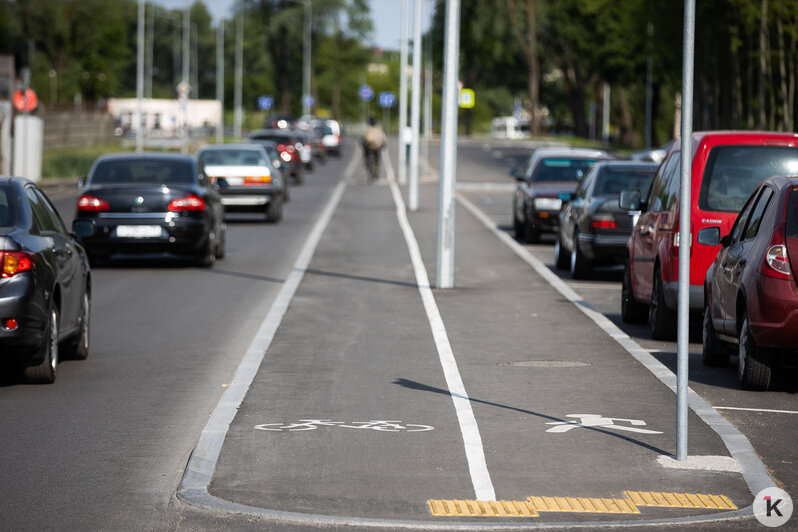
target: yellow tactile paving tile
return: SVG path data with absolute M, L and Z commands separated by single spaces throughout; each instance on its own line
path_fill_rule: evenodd
M 735 510 L 739 508 L 727 497 L 723 495 L 664 492 L 626 491 L 626 494 L 631 502 L 637 506 L 646 507 L 693 508 L 697 508 Z
M 497 501 L 453 500 L 445 500 L 429 499 L 428 503 L 432 516 L 455 516 L 478 517 L 537 517 L 537 513 L 529 501 L 509 501 L 505 500 Z
M 548 497 L 530 496 L 529 499 L 537 512 L 558 512 L 591 513 L 632 514 L 639 514 L 640 512 L 634 504 L 629 499 L 599 498 L 567 497 Z

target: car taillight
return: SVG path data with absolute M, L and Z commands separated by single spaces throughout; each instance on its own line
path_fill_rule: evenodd
M 12 331 L 16 330 L 19 326 L 19 323 L 17 319 L 13 318 L 8 318 L 3 320 L 3 327 L 5 330 Z
M 106 200 L 90 195 L 82 195 L 78 201 L 77 207 L 79 212 L 97 212 L 110 210 L 110 205 Z
M 273 181 L 270 175 L 263 175 L 261 176 L 250 176 L 244 177 L 244 185 L 260 185 L 269 184 Z
M 280 158 L 286 163 L 291 161 L 291 154 L 286 151 L 282 151 L 281 153 L 280 151 Z
M 618 228 L 618 224 L 616 220 L 610 215 L 596 215 L 591 221 L 591 227 L 594 229 L 614 229 Z
M 772 237 L 760 270 L 762 274 L 771 277 L 781 279 L 789 279 L 791 268 L 784 239 L 784 227 L 782 226 L 775 230 Z
M 7 278 L 22 272 L 32 270 L 33 268 L 33 255 L 29 253 L 20 251 L 0 251 L 0 264 L 2 264 L 2 272 L 0 275 L 3 278 Z
M 171 201 L 168 206 L 168 210 L 173 212 L 196 211 L 201 211 L 205 209 L 205 203 L 203 199 L 195 195 L 190 195 L 185 197 L 176 199 Z

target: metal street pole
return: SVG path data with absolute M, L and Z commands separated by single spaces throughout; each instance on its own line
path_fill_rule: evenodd
M 407 125 L 407 82 L 406 71 L 408 52 L 408 0 L 401 0 L 400 41 L 400 58 L 399 75 L 400 79 L 399 100 L 399 124 L 398 143 L 399 147 L 398 160 L 398 181 L 401 186 L 407 183 L 407 170 L 406 149 L 404 141 L 404 132 Z
M 311 34 L 312 12 L 311 0 L 305 0 L 305 20 L 304 37 L 303 60 L 303 95 L 302 102 L 304 115 L 310 115 L 311 107 L 307 98 L 311 95 Z
M 220 19 L 217 31 L 217 45 L 216 68 L 216 96 L 219 103 L 219 116 L 216 131 L 216 143 L 222 143 L 224 139 L 223 125 L 224 119 L 224 21 Z
M 611 89 L 609 84 L 605 82 L 603 90 L 603 112 L 602 135 L 602 141 L 605 145 L 609 143 L 610 131 L 610 115 L 611 93 Z
M 426 63 L 425 76 L 424 119 L 424 131 L 423 158 L 429 165 L 429 144 L 432 134 L 432 79 L 433 73 L 431 47 L 428 51 Z M 428 39 L 428 44 L 431 44 L 432 39 Z
M 420 118 L 421 63 L 423 51 L 421 36 L 421 18 L 422 4 L 421 0 L 415 0 L 414 5 L 413 61 L 412 82 L 411 121 L 412 135 L 410 155 L 410 172 L 408 196 L 408 206 L 411 211 L 418 210 L 419 152 Z
M 689 309 L 690 250 L 692 242 L 691 227 L 691 148 L 693 105 L 694 57 L 695 47 L 695 0 L 685 0 L 684 9 L 684 30 L 682 84 L 681 171 L 679 242 L 677 368 L 677 460 L 686 460 L 688 455 L 688 408 L 689 364 Z
M 237 29 L 235 59 L 235 77 L 234 100 L 234 137 L 240 139 L 242 135 L 242 120 L 243 116 L 242 103 L 243 63 L 243 16 L 240 12 L 237 17 Z
M 144 29 L 145 7 L 144 0 L 139 0 L 138 5 L 137 38 L 137 116 L 136 139 L 136 152 L 140 154 L 143 150 L 143 103 L 144 81 L 144 55 L 145 33 Z
M 652 142 L 652 108 L 653 92 L 652 88 L 653 76 L 652 42 L 653 30 L 653 24 L 649 22 L 647 28 L 647 52 L 646 75 L 645 108 L 645 149 L 650 151 Z
M 182 131 L 182 140 L 181 153 L 187 154 L 189 150 L 188 106 L 188 101 L 190 93 L 190 88 L 189 84 L 190 80 L 190 8 L 187 7 L 184 12 L 183 29 L 182 83 L 184 83 L 185 91 L 185 95 L 182 101 L 182 116 L 183 120 Z
M 448 289 L 454 287 L 455 198 L 457 142 L 458 100 L 458 75 L 460 8 L 459 0 L 446 0 L 446 7 L 444 58 L 444 72 L 441 121 L 441 155 L 437 255 L 436 268 L 436 284 L 438 288 Z

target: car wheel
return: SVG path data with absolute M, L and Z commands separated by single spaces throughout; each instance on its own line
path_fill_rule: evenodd
M 65 358 L 84 360 L 88 357 L 89 352 L 90 330 L 90 298 L 88 289 L 86 289 L 82 297 L 81 306 L 80 329 L 78 334 L 66 347 Z
M 626 260 L 622 285 L 621 314 L 623 322 L 628 323 L 644 323 L 647 317 L 647 310 L 646 306 L 635 299 L 632 287 L 631 278 L 631 271 L 628 257 Z
M 724 367 L 728 365 L 730 356 L 727 348 L 723 345 L 717 337 L 710 312 L 710 303 L 706 300 L 705 305 L 702 330 L 702 363 L 707 366 Z
M 56 373 L 58 361 L 58 310 L 53 306 L 50 311 L 49 322 L 46 327 L 43 343 L 36 358 L 43 357 L 42 361 L 38 364 L 34 366 L 29 366 L 24 369 L 24 378 L 28 383 L 45 384 L 53 383 L 56 378 Z
M 570 272 L 573 279 L 585 279 L 590 277 L 592 273 L 592 265 L 582 252 L 579 243 L 579 232 L 574 233 L 572 248 L 570 256 Z
M 514 236 L 517 241 L 523 242 L 525 238 L 524 226 L 522 222 L 518 219 L 514 210 L 513 215 L 513 226 Z
M 279 222 L 282 218 L 282 211 L 283 206 L 282 199 L 280 199 L 275 195 L 273 201 L 269 202 L 266 208 L 265 217 L 266 222 L 271 223 L 275 223 Z
M 556 269 L 561 270 L 566 270 L 569 266 L 569 255 L 565 253 L 562 242 L 561 234 L 558 232 L 555 242 L 554 252 L 555 264 Z
M 531 244 L 535 244 L 540 242 L 540 231 L 531 224 L 525 216 L 523 225 L 524 231 L 524 242 Z
M 219 239 L 217 237 L 217 244 L 215 254 L 217 260 L 224 258 L 226 253 L 226 224 L 222 224 L 222 226 Z
M 771 360 L 771 353 L 757 345 L 750 331 L 747 312 L 743 312 L 739 334 L 738 379 L 742 388 L 749 390 L 765 391 L 770 387 L 772 375 Z
M 666 307 L 664 295 L 664 289 L 661 272 L 658 268 L 654 275 L 654 283 L 651 304 L 649 308 L 649 325 L 652 338 L 658 340 L 675 340 L 677 329 L 677 316 L 675 312 Z
M 216 252 L 215 254 L 216 240 L 215 236 L 211 232 L 197 257 L 196 261 L 198 266 L 204 268 L 208 268 L 212 267 L 216 260 Z

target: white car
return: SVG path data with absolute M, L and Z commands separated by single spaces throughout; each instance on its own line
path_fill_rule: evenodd
M 325 132 L 322 141 L 328 154 L 333 154 L 340 156 L 341 152 L 340 148 L 341 144 L 341 127 L 337 120 L 330 119 L 325 121 L 324 125 L 325 127 Z

